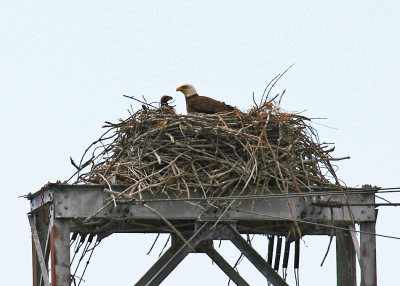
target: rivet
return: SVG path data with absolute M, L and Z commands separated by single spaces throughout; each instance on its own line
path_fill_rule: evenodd
M 64 206 L 64 209 L 68 209 L 68 206 Z

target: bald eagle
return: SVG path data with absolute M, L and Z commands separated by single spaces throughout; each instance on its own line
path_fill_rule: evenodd
M 160 100 L 160 105 L 163 106 L 169 106 L 168 103 L 168 101 L 173 99 L 172 97 L 167 95 L 163 95 Z
M 174 107 L 169 105 L 168 102 L 169 101 L 173 99 L 172 97 L 167 95 L 163 95 L 160 100 L 160 109 L 164 111 L 175 113 Z
M 231 106 L 224 103 L 205 96 L 199 96 L 193 86 L 189 84 L 185 84 L 177 88 L 176 91 L 180 91 L 184 94 L 186 101 L 186 108 L 188 113 L 193 112 L 201 113 L 212 114 L 220 112 L 226 112 L 233 111 L 234 107 Z

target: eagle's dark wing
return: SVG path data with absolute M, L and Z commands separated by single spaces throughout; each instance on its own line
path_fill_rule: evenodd
M 190 98 L 187 102 L 187 112 L 194 112 L 210 114 L 221 112 L 227 112 L 235 110 L 232 106 L 228 105 L 223 102 L 218 101 L 208 97 L 202 96 L 197 96 Z

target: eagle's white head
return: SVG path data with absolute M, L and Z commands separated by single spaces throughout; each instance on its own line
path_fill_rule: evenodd
M 176 91 L 181 91 L 184 95 L 187 98 L 192 96 L 196 94 L 198 94 L 197 93 L 193 85 L 189 84 L 185 84 L 177 88 Z

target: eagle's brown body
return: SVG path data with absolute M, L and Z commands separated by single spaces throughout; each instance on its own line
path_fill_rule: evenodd
M 186 108 L 188 113 L 193 112 L 201 113 L 212 114 L 220 112 L 229 112 L 234 110 L 234 107 L 228 105 L 223 102 L 204 96 L 199 96 L 193 86 L 189 84 L 180 86 L 175 91 L 180 91 L 184 94 L 186 101 Z
M 233 107 L 224 103 L 205 96 L 200 96 L 196 94 L 189 97 L 186 97 L 186 106 L 187 112 L 194 112 L 201 113 L 212 114 L 220 112 L 227 112 L 232 111 L 235 109 Z

